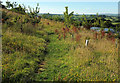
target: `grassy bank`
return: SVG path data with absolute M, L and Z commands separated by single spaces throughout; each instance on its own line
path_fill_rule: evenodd
M 35 79 L 32 78 L 36 75 L 34 74 L 37 73 L 38 65 L 40 63 L 43 61 L 46 53 L 46 48 L 47 42 L 45 41 L 49 39 L 46 37 L 46 33 L 43 33 L 41 29 L 43 28 L 42 25 L 42 24 L 40 21 L 37 25 L 33 25 L 32 22 L 36 20 L 28 17 L 28 16 L 20 14 L 3 9 L 3 17 L 2 32 L 2 52 L 3 56 L 2 57 L 2 82 L 13 82 L 11 83 L 18 82 L 31 82 Z

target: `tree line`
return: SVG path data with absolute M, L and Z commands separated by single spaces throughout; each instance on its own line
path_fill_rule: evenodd
M 56 21 L 65 22 L 63 23 L 67 26 L 65 27 L 70 27 L 70 25 L 73 25 L 77 27 L 83 26 L 84 27 L 87 29 L 90 29 L 90 27 L 95 27 L 108 28 L 112 28 L 116 30 L 120 31 L 120 24 L 114 25 L 113 25 L 111 20 L 107 19 L 109 20 L 104 19 L 107 17 L 104 15 L 99 15 L 98 13 L 95 15 L 89 15 L 89 17 L 86 15 L 85 14 L 81 15 L 76 15 L 75 16 L 74 11 L 69 14 L 68 11 L 68 7 L 65 7 L 66 11 L 62 13 L 64 14 L 62 15 L 53 15 L 48 13 L 46 14 L 42 14 L 41 16 L 39 15 L 40 9 L 39 4 L 38 2 L 36 8 L 31 8 L 29 5 L 28 8 L 23 4 L 21 5 L 16 2 L 11 3 L 10 1 L 6 1 L 6 6 L 5 6 L 1 4 L 3 2 L 0 2 L 0 3 L 2 6 L 2 7 L 18 13 L 25 14 L 26 14 L 32 18 L 35 18 L 39 16 L 39 19 L 41 19 L 41 17 L 47 19 Z

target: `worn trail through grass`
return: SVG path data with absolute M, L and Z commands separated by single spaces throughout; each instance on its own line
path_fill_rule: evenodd
M 95 80 L 99 81 L 104 80 L 118 80 L 118 68 L 117 57 L 118 59 L 116 48 L 115 50 L 115 45 L 110 43 L 110 42 L 105 40 L 105 39 L 97 41 L 96 41 L 92 39 L 91 38 L 89 46 L 87 47 L 84 46 L 84 36 L 91 35 L 91 32 L 89 31 L 84 31 L 79 33 L 82 35 L 84 35 L 81 39 L 80 43 L 75 43 L 77 42 L 70 40 L 72 39 L 68 37 L 64 40 L 65 39 L 58 40 L 58 35 L 54 34 L 50 34 L 51 33 L 58 27 L 58 28 L 62 27 L 62 25 L 57 23 L 49 22 L 51 24 L 44 26 L 46 27 L 45 30 L 47 33 L 50 32 L 48 36 L 50 40 L 50 42 L 47 47 L 48 53 L 45 58 L 43 63 L 45 63 L 45 66 L 44 64 L 40 65 L 40 69 L 39 67 L 40 72 L 36 75 L 35 80 L 38 81 L 56 81 L 60 80 L 64 81 L 68 80 L 67 81 L 75 80 L 74 81 L 85 81 Z M 43 21 L 43 23 L 46 23 L 46 21 Z M 109 48 L 107 47 L 110 46 Z

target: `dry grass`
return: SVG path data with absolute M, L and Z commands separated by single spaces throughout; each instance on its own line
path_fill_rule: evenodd
M 108 40 L 105 38 L 96 40 L 95 38 L 94 40 L 93 32 L 88 30 L 82 29 L 77 33 L 81 35 L 79 42 L 76 42 L 75 39 L 73 41 L 71 35 L 68 33 L 66 33 L 66 36 L 65 40 L 63 37 L 61 40 L 58 40 L 57 35 L 52 36 L 54 40 L 50 43 L 49 47 L 55 51 L 50 52 L 50 55 L 51 57 L 46 58 L 47 64 L 46 69 L 48 65 L 48 71 L 50 72 L 45 72 L 54 76 L 49 77 L 48 81 L 49 80 L 55 80 L 53 79 L 58 80 L 57 78 L 59 77 L 59 79 L 63 80 L 67 80 L 72 81 L 70 80 L 83 81 L 104 81 L 108 81 L 106 80 L 113 81 L 118 80 L 118 64 L 117 60 L 118 60 L 117 48 L 115 47 L 115 43 L 111 42 L 113 41 Z M 56 29 L 61 30 L 61 27 L 62 29 L 64 25 L 59 23 L 57 24 L 56 22 L 47 20 L 42 20 L 43 23 L 46 24 L 48 21 L 50 25 L 44 25 L 48 27 L 52 26 L 54 27 L 49 28 L 51 31 Z M 85 39 L 86 37 L 90 37 L 90 39 L 89 43 L 87 47 L 85 45 Z M 59 71 L 55 73 L 57 74 L 53 74 L 52 70 L 53 71 Z M 74 37 L 78 34 L 76 33 L 75 32 Z M 59 53 L 58 49 L 62 49 L 61 50 Z M 61 74 L 61 75 L 58 74 L 62 73 Z M 54 47 L 52 46 L 55 45 Z M 66 50 L 69 49 L 68 51 Z

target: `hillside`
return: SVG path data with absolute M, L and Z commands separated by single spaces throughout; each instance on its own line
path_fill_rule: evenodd
M 94 39 L 94 32 L 88 30 L 82 29 L 81 30 L 77 30 L 77 34 L 76 32 L 73 32 L 75 37 L 76 38 L 72 39 L 69 33 L 66 33 L 66 36 L 64 40 L 64 35 L 59 41 L 59 35 L 53 34 L 52 33 L 49 37 L 51 42 L 49 43 L 48 48 L 48 54 L 45 58 L 44 64 L 45 63 L 44 67 L 42 68 L 46 69 L 35 76 L 37 76 L 36 80 L 38 81 L 42 81 L 44 80 L 49 81 L 53 80 L 54 81 L 93 81 L 117 81 L 118 79 L 118 61 L 117 63 L 118 57 L 118 48 L 115 47 L 115 42 L 110 40 L 106 39 L 106 37 L 102 38 Z M 55 29 L 53 30 L 58 29 L 60 34 L 62 34 L 61 24 L 59 22 L 55 22 L 47 20 L 42 20 L 42 21 L 45 25 L 47 21 L 48 23 L 49 21 L 49 25 L 46 25 L 47 29 L 48 30 Z M 88 46 L 86 48 L 85 43 L 85 38 L 89 36 L 90 37 L 90 41 Z M 80 35 L 80 39 L 78 36 L 76 35 Z
M 46 53 L 46 49 L 47 41 L 46 43 L 47 38 L 45 33 L 43 37 L 43 35 L 41 31 L 40 32 L 41 26 L 42 26 L 40 22 L 38 25 L 36 25 L 37 23 L 34 25 L 31 23 L 37 19 L 28 18 L 30 17 L 20 14 L 16 13 L 6 10 L 2 10 L 3 12 L 3 16 L 2 33 L 2 52 L 3 56 L 2 59 L 2 82 L 11 82 L 13 83 L 17 81 L 19 82 L 23 82 L 27 81 L 29 82 L 33 80 L 32 78 L 34 75 L 36 71 L 37 73 L 38 64 L 42 62 L 44 59 Z
M 37 20 L 29 17 L 28 16 L 16 13 L 10 12 L 6 10 L 2 10 L 4 15 L 3 15 L 2 34 L 3 35 L 2 40 L 2 51 L 3 55 L 2 60 L 2 79 L 3 83 L 6 82 L 11 82 L 13 83 L 17 81 L 18 82 L 30 82 L 51 81 L 117 81 L 119 80 L 118 75 L 118 46 L 116 47 L 115 41 L 118 40 L 114 38 L 114 35 L 100 32 L 96 33 L 95 31 L 84 29 L 86 28 L 77 28 L 73 25 L 69 28 L 65 28 L 65 26 L 63 22 L 53 21 L 55 20 L 41 19 L 39 23 L 35 23 L 33 22 Z M 88 45 L 89 46 L 85 46 L 85 41 L 86 39 L 90 39 Z

